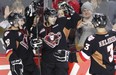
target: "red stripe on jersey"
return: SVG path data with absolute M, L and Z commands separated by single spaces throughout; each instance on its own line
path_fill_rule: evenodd
M 12 53 L 12 49 L 8 50 L 7 50 L 6 54 L 6 58 L 9 59 L 9 58 Z
M 87 60 L 82 54 L 80 50 L 79 54 L 80 56 L 83 61 L 87 61 Z

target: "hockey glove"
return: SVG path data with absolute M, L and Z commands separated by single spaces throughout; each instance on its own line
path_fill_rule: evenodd
M 34 38 L 36 39 L 32 39 L 30 42 L 31 45 L 35 50 L 41 47 L 42 47 L 43 41 L 42 43 L 42 39 L 40 39 Z
M 58 4 L 59 8 L 65 9 L 64 10 L 65 14 L 69 15 L 73 15 L 75 13 L 74 9 L 66 2 L 64 1 Z
M 59 50 L 55 52 L 54 55 L 56 57 L 57 61 L 64 62 L 68 62 L 69 56 L 69 54 L 70 52 L 66 50 Z
M 23 75 L 23 67 L 24 67 L 21 59 L 17 59 L 17 60 L 10 61 L 11 67 L 11 72 L 14 74 L 19 75 Z
M 69 56 L 69 60 L 67 61 L 72 62 L 78 62 L 77 59 L 76 52 L 70 52 Z

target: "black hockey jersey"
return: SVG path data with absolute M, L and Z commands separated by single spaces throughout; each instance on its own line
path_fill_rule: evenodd
M 91 59 L 90 73 L 95 74 L 112 75 L 107 73 L 114 71 L 114 60 L 113 56 L 114 52 L 114 48 L 116 47 L 116 32 L 112 31 L 107 32 L 109 33 L 103 35 L 97 34 L 89 36 L 86 40 L 84 46 L 83 50 L 80 52 L 82 52 L 84 57 L 86 58 L 90 57 Z
M 18 59 L 22 59 L 24 65 L 28 65 L 32 63 L 34 63 L 33 58 L 33 53 L 29 45 L 29 40 L 27 35 L 25 31 L 23 30 L 8 30 L 4 32 L 3 39 L 6 45 L 6 51 L 7 53 L 10 49 L 11 50 L 14 52 L 10 55 L 9 60 L 10 61 Z
M 39 38 L 40 36 L 43 40 L 42 54 L 42 58 L 44 61 L 49 63 L 50 62 L 56 62 L 56 58 L 52 55 L 54 55 L 54 51 L 55 52 L 58 50 L 69 50 L 68 47 L 66 40 L 66 38 L 64 34 L 63 29 L 65 27 L 68 29 L 76 27 L 78 20 L 80 20 L 80 16 L 79 15 L 75 13 L 72 17 L 71 20 L 67 20 L 67 19 L 66 17 L 58 18 L 55 24 L 56 25 L 49 26 L 51 27 L 46 27 L 42 24 L 39 24 L 38 26 L 38 30 L 39 34 L 38 32 Z M 35 36 L 36 34 L 36 33 L 34 30 L 33 32 L 34 28 L 32 31 Z

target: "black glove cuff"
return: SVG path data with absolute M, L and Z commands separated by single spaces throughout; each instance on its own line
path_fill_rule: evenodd
M 71 52 L 69 56 L 69 62 L 78 62 L 77 59 L 76 52 Z

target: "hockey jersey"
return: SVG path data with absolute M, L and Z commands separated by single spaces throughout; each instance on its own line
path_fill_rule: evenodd
M 12 49 L 12 53 L 9 57 L 9 61 L 15 60 L 18 59 L 22 59 L 24 65 L 28 65 L 32 63 L 34 63 L 33 58 L 33 53 L 29 44 L 29 40 L 27 34 L 24 30 L 7 30 L 4 32 L 3 39 L 6 46 L 6 55 L 8 55 Z
M 86 59 L 91 58 L 91 60 L 90 73 L 95 74 L 102 74 L 106 75 L 104 74 L 111 75 L 107 73 L 110 73 L 108 72 L 114 71 L 114 60 L 113 56 L 114 52 L 114 48 L 116 47 L 116 32 L 114 31 L 110 31 L 106 34 L 101 34 L 103 35 L 98 34 L 92 35 L 87 38 L 85 42 L 83 50 L 81 52 L 82 54 Z

